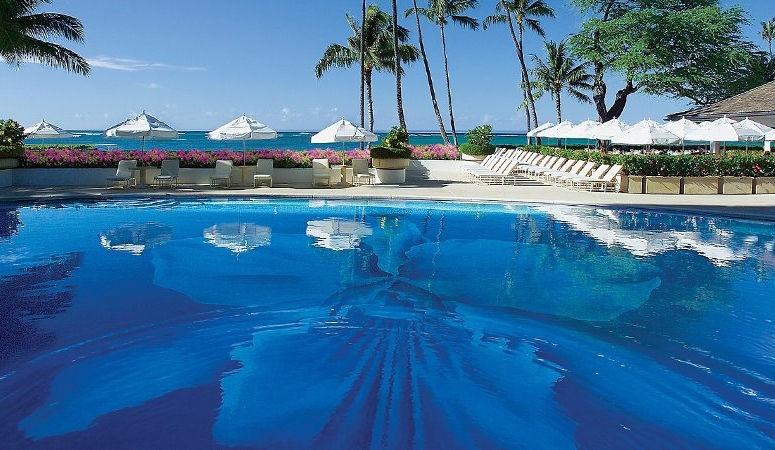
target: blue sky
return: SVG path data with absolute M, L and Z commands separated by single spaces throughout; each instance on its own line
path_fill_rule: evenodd
M 67 129 L 103 129 L 145 110 L 180 130 L 211 130 L 244 112 L 276 130 L 318 130 L 343 117 L 355 122 L 359 121 L 358 69 L 332 69 L 319 80 L 314 75 L 314 66 L 330 43 L 344 43 L 350 32 L 344 13 L 360 16 L 360 0 L 295 0 L 291 1 L 233 0 L 224 3 L 201 0 L 178 1 L 54 0 L 45 10 L 76 16 L 85 26 L 86 42 L 65 44 L 89 60 L 93 68 L 90 76 L 86 77 L 32 63 L 0 67 L 0 85 L 4 86 L 0 117 L 15 119 L 25 126 L 44 119 Z M 495 26 L 483 32 L 448 27 L 447 40 L 456 124 L 459 132 L 487 122 L 497 131 L 524 131 L 524 112 L 515 110 L 520 100 L 518 62 L 506 26 Z M 403 84 L 405 119 L 410 130 L 438 130 L 421 61 L 407 68 Z M 622 119 L 631 123 L 647 117 L 661 120 L 667 114 L 688 108 L 687 101 L 635 94 L 631 96 Z M 386 73 L 374 75 L 375 130 L 386 130 L 397 123 L 394 78 Z M 546 0 L 557 12 L 557 18 L 542 20 L 548 39 L 559 41 L 580 28 L 582 18 L 570 5 L 570 0 Z M 447 120 L 441 53 L 438 29 L 424 21 L 423 32 L 442 112 Z M 722 6 L 739 5 L 749 13 L 752 23 L 745 29 L 748 37 L 763 49 L 767 44 L 758 36 L 759 22 L 775 15 L 775 8 L 761 0 L 723 1 Z M 595 117 L 594 107 L 563 98 L 563 117 L 576 122 Z M 554 107 L 548 95 L 538 103 L 539 122 L 554 120 Z M 541 38 L 526 34 L 526 53 L 543 55 Z M 480 7 L 468 14 L 481 19 L 492 13 L 495 0 L 480 0 Z M 415 22 L 404 19 L 402 24 L 411 30 L 416 40 Z M 380 0 L 372 2 L 389 12 L 390 1 Z M 609 91 L 613 93 L 620 85 L 609 80 Z M 398 8 L 411 7 L 411 1 L 401 0 Z

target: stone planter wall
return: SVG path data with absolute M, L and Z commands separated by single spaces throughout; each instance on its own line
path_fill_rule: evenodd
M 754 179 L 754 190 L 755 194 L 775 194 L 775 177 L 760 177 Z
M 379 168 L 375 169 L 376 183 L 381 184 L 400 184 L 405 183 L 406 179 L 406 169 L 389 169 Z
M 461 160 L 466 161 L 483 161 L 486 157 L 488 155 L 471 155 L 464 153 L 461 152 Z
M 623 181 L 625 178 L 627 183 L 623 182 L 623 186 L 627 193 L 632 193 L 641 194 L 645 193 L 645 177 L 641 176 L 627 176 L 623 177 Z
M 719 194 L 719 177 L 682 177 L 682 194 L 694 195 Z
M 645 193 L 650 194 L 680 194 L 681 181 L 681 177 L 669 177 L 647 176 L 645 180 Z
M 372 158 L 372 166 L 376 169 L 407 169 L 409 166 L 410 159 L 398 158 Z
M 15 168 L 19 166 L 19 159 L 17 158 L 0 158 L 0 169 Z
M 721 190 L 723 194 L 732 195 L 736 195 L 753 194 L 753 177 L 721 177 L 721 182 L 722 186 Z

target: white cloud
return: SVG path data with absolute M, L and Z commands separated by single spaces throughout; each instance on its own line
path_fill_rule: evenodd
M 280 113 L 281 121 L 289 121 L 302 118 L 302 114 L 292 111 L 291 108 L 286 106 L 281 109 Z
M 153 82 L 146 84 L 143 86 L 149 89 L 159 89 L 163 87 L 162 85 L 154 82 Z
M 91 67 L 103 68 L 111 70 L 128 71 L 156 70 L 179 71 L 204 71 L 205 69 L 201 67 L 180 66 L 170 65 L 162 63 L 155 63 L 139 60 L 123 58 L 115 58 L 104 56 L 99 56 L 87 60 Z

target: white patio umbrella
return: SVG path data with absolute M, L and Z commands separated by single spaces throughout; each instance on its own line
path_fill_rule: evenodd
M 713 121 L 708 124 L 702 124 L 695 130 L 687 134 L 686 139 L 690 140 L 714 142 L 751 141 L 763 140 L 765 133 L 760 130 L 745 123 L 741 124 L 733 120 L 726 117 L 722 117 Z
M 143 111 L 143 113 L 111 127 L 104 132 L 105 137 L 115 137 L 138 138 L 142 138 L 141 150 L 144 151 L 144 142 L 146 138 L 155 139 L 176 139 L 179 135 L 177 131 L 165 123 L 148 114 Z
M 542 131 L 551 127 L 555 126 L 555 124 L 551 122 L 545 122 L 545 123 L 538 126 L 534 128 L 526 133 L 526 137 L 528 138 L 528 144 L 530 143 L 530 139 L 537 136 L 536 135 L 536 134 Z
M 603 140 L 610 140 L 614 136 L 629 128 L 629 125 L 621 121 L 617 118 L 613 118 L 601 124 L 589 132 L 593 138 Z
M 661 144 L 666 145 L 678 143 L 680 141 L 680 137 L 666 130 L 656 122 L 649 120 L 641 121 L 616 135 L 611 138 L 611 144 L 642 145 L 649 146 L 655 144 Z
M 592 139 L 593 137 L 590 131 L 600 125 L 600 122 L 588 119 L 574 126 L 568 131 L 567 135 L 569 138 L 580 139 Z
M 24 129 L 24 133 L 28 138 L 43 139 L 49 139 L 72 138 L 76 135 L 70 133 L 55 125 L 49 123 L 44 120 Z
M 699 128 L 699 124 L 698 124 L 684 117 L 679 120 L 666 123 L 663 128 L 681 138 L 682 148 L 687 135 L 691 132 Z
M 243 167 L 245 164 L 246 141 L 251 140 L 272 139 L 277 138 L 277 132 L 254 119 L 243 115 L 208 133 L 208 138 L 216 140 L 242 140 L 243 144 Z
M 327 127 L 311 137 L 311 143 L 360 142 L 373 142 L 378 140 L 378 135 L 355 125 L 343 118 L 328 127 Z
M 567 143 L 567 133 L 571 130 L 574 125 L 571 121 L 565 120 L 556 125 L 539 132 L 536 135 L 536 137 L 541 137 L 562 139 L 566 139 L 566 145 Z

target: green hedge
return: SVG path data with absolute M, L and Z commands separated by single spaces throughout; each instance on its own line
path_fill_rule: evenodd
M 495 153 L 495 146 L 491 145 L 483 146 L 470 143 L 464 143 L 460 144 L 458 148 L 459 152 L 464 153 L 470 155 L 489 155 Z
M 588 151 L 541 146 L 526 146 L 526 149 L 544 154 L 564 157 L 570 159 L 588 159 L 601 164 L 622 164 L 625 171 L 628 175 L 641 176 L 680 176 L 685 177 L 718 176 L 775 177 L 775 156 L 764 154 L 760 151 L 730 151 L 721 156 L 711 155 L 668 155 L 602 154 L 598 151 Z
M 375 147 L 370 148 L 370 156 L 373 158 L 394 159 L 405 158 L 407 159 L 411 157 L 412 149 L 407 147 L 403 148 Z

